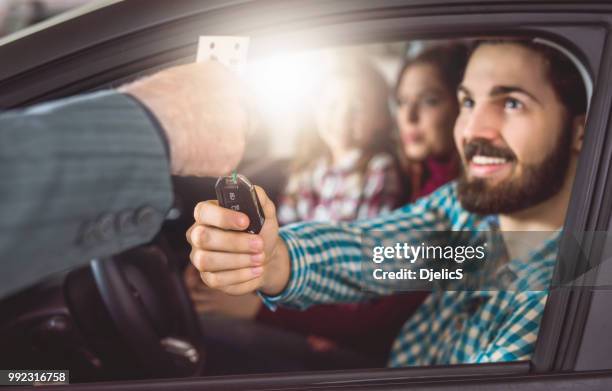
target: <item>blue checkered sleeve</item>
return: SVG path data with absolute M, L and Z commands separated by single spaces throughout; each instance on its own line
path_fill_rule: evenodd
M 478 363 L 495 362 L 502 362 L 524 360 L 529 360 L 534 350 L 539 328 L 540 321 L 543 313 L 547 297 L 547 291 L 529 291 L 515 294 L 512 307 L 512 311 L 507 311 L 508 317 L 499 323 L 501 326 L 492 342 L 486 345 L 484 349 L 469 360 L 472 362 Z
M 428 232 L 452 230 L 472 229 L 475 223 L 471 215 L 461 208 L 455 195 L 455 184 L 448 184 L 431 195 L 379 218 L 336 224 L 312 222 L 294 224 L 281 228 L 280 234 L 288 249 L 291 260 L 291 276 L 287 287 L 280 295 L 272 297 L 261 295 L 264 303 L 273 309 L 278 304 L 302 309 L 314 304 L 361 301 L 375 295 L 391 294 L 391 288 L 375 284 L 368 286 L 362 285 L 368 281 L 362 275 L 363 244 L 361 239 L 364 233 L 373 230 L 402 233 L 404 239 L 416 242 L 427 241 Z

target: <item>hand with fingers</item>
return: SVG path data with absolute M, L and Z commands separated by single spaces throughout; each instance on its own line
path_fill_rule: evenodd
M 202 314 L 212 314 L 241 319 L 254 319 L 257 315 L 262 305 L 261 299 L 254 293 L 235 296 L 207 287 L 201 280 L 199 271 L 192 265 L 188 265 L 185 269 L 184 274 L 184 278 L 189 294 L 197 313 Z
M 228 69 L 216 61 L 202 62 L 175 66 L 128 84 L 122 86 L 117 89 L 136 98 L 151 111 L 161 125 L 168 142 L 171 171 L 174 175 L 191 176 L 214 176 L 226 174 L 236 167 L 243 155 L 247 133 L 252 130 L 257 115 L 253 108 L 252 95 L 245 83 Z
M 265 214 L 265 222 L 259 234 L 241 232 L 249 226 L 248 216 L 242 213 L 221 207 L 216 200 L 211 200 L 198 203 L 194 211 L 195 222 L 187 232 L 187 239 L 192 247 L 190 258 L 192 263 L 199 272 L 202 280 L 207 286 L 232 295 L 241 295 L 259 290 L 266 295 L 275 295 L 283 291 L 289 280 L 290 270 L 290 260 L 286 246 L 278 234 L 278 225 L 274 205 L 261 188 L 256 186 L 256 191 Z

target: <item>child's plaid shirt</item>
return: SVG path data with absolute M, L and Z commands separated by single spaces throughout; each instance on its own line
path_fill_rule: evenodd
M 357 166 L 361 153 L 357 151 L 353 151 L 335 166 L 331 165 L 327 158 L 321 158 L 314 164 L 312 169 L 292 174 L 281 197 L 277 210 L 277 219 L 281 225 L 301 221 L 323 221 L 328 222 L 349 221 L 357 219 L 372 218 L 384 213 L 388 213 L 398 206 L 401 194 L 399 174 L 391 156 L 385 153 L 379 153 L 370 159 L 364 172 L 360 172 Z

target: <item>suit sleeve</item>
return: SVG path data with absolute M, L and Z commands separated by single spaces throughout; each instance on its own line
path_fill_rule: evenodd
M 135 99 L 111 90 L 43 104 L 21 111 L 10 111 L 0 115 L 0 244 L 0 298 L 11 294 L 48 276 L 86 263 L 93 258 L 107 256 L 151 240 L 160 227 L 173 199 L 166 148 L 157 123 Z

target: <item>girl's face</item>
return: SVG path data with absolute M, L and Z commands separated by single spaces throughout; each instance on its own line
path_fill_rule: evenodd
M 454 148 L 453 135 L 453 129 L 455 120 L 458 114 L 458 106 L 455 91 L 449 91 L 440 78 L 436 67 L 427 63 L 410 65 L 403 73 L 397 91 L 398 108 L 396 118 L 405 154 L 410 160 L 421 161 L 431 156 L 439 157 L 451 154 Z
M 337 151 L 344 151 L 355 148 L 362 148 L 371 142 L 377 131 L 387 126 L 387 98 L 380 88 L 372 88 L 367 81 L 341 77 L 331 79 L 325 86 L 316 100 L 314 109 L 317 128 L 320 136 L 333 153 Z

